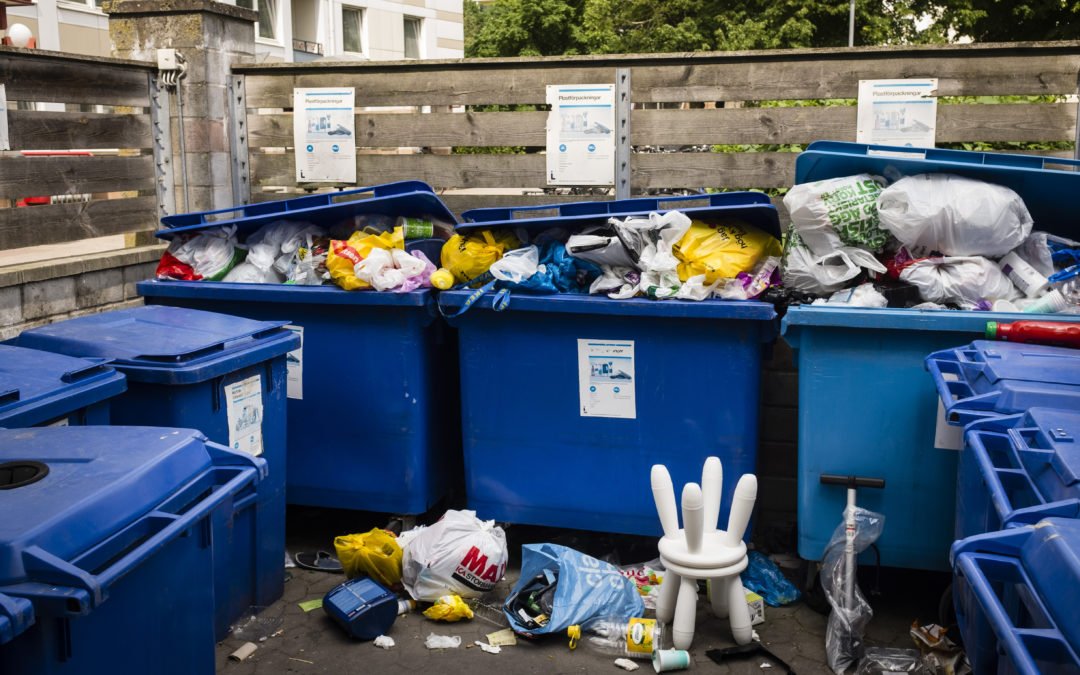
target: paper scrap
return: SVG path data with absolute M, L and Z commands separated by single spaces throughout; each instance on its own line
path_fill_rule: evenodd
M 451 636 L 437 635 L 431 632 L 424 642 L 427 649 L 439 649 L 456 648 L 460 647 L 461 639 L 459 636 Z
M 487 640 L 490 645 L 497 646 L 515 646 L 517 643 L 516 637 L 512 629 L 507 628 L 486 635 Z
M 623 658 L 619 658 L 614 661 L 615 665 L 620 668 L 627 671 L 634 671 L 638 669 L 639 665 L 633 661 L 629 659 Z
M 323 605 L 323 598 L 318 598 L 298 603 L 298 606 L 305 612 L 309 612 L 322 607 Z
M 477 640 L 473 643 L 486 653 L 497 654 L 501 652 L 501 646 L 494 646 Z
M 395 646 L 395 641 L 390 636 L 381 635 L 376 637 L 374 641 L 374 646 L 380 648 L 388 650 Z

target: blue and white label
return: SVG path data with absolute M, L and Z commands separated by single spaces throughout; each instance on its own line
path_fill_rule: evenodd
M 257 457 L 263 453 L 263 441 L 262 430 L 263 412 L 261 375 L 255 375 L 239 381 L 224 385 L 229 431 L 229 445 L 231 449 Z
M 293 325 L 285 325 L 286 329 L 299 336 L 301 345 L 295 350 L 288 352 L 287 357 L 287 399 L 303 400 L 303 366 L 304 330 L 303 326 Z
M 632 419 L 636 419 L 635 372 L 634 341 L 578 339 L 579 396 L 581 416 Z
M 613 84 L 583 84 L 579 85 L 547 85 L 546 100 L 551 107 L 546 126 L 546 169 L 548 185 L 585 185 L 610 186 L 614 184 L 615 168 L 615 88 Z

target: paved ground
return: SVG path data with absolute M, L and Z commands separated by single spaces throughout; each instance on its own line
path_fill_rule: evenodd
M 263 641 L 254 656 L 242 663 L 228 661 L 228 655 L 244 641 L 230 638 L 217 647 L 217 672 L 228 675 L 384 673 L 426 672 L 439 673 L 618 673 L 612 658 L 579 649 L 571 653 L 561 638 L 535 642 L 522 641 L 494 656 L 466 646 L 501 627 L 480 619 L 454 624 L 435 623 L 416 613 L 400 617 L 389 634 L 398 644 L 387 652 L 367 643 L 352 642 L 320 609 L 305 613 L 297 603 L 321 597 L 344 577 L 290 568 L 284 598 L 261 615 L 282 619 L 283 633 Z M 881 579 L 882 594 L 872 599 L 876 613 L 868 631 L 867 644 L 910 647 L 908 630 L 913 620 L 936 621 L 937 601 L 947 579 L 941 575 L 886 572 Z M 764 643 L 802 675 L 827 672 L 824 653 L 825 617 L 801 602 L 784 608 L 766 608 L 766 623 L 756 627 Z M 594 555 L 616 555 L 623 564 L 655 557 L 655 542 L 639 538 L 514 526 L 508 531 L 513 562 L 505 580 L 494 593 L 504 595 L 515 580 L 521 543 L 548 541 L 574 546 Z M 292 508 L 289 520 L 289 550 L 331 549 L 331 534 L 366 530 L 385 523 L 385 516 Z M 731 665 L 716 665 L 705 656 L 705 650 L 733 645 L 725 622 L 712 618 L 704 602 L 699 602 L 698 626 L 692 656 L 692 670 L 716 674 L 781 673 L 781 668 L 761 669 L 761 657 Z M 430 633 L 461 636 L 463 646 L 456 650 L 428 651 L 423 640 Z M 864 591 L 875 584 L 872 570 L 862 581 Z M 640 672 L 653 672 L 645 661 Z

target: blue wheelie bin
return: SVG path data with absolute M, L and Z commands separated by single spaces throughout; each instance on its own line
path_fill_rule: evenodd
M 33 605 L 26 599 L 17 597 L 13 598 L 0 594 L 0 645 L 9 642 L 22 633 L 34 623 Z
M 283 593 L 286 445 L 285 393 L 286 383 L 286 354 L 298 346 L 299 339 L 280 322 L 262 322 L 221 314 L 169 307 L 148 306 L 90 315 L 25 331 L 16 339 L 19 345 L 72 356 L 107 358 L 127 377 L 128 392 L 115 399 L 111 414 L 112 424 L 172 426 L 199 429 L 215 442 L 266 460 L 270 476 L 259 485 L 258 492 L 239 505 L 233 518 L 216 524 L 217 600 L 220 608 L 214 623 L 219 640 L 227 634 L 230 623 L 252 606 L 268 606 Z
M 238 503 L 250 497 L 265 470 L 265 462 L 211 443 L 197 430 L 96 426 L 0 430 L 0 557 L 0 614 L 21 623 L 0 648 L 0 673 L 42 675 L 211 675 L 214 671 L 214 575 L 212 519 L 219 514 L 226 518 Z
M 109 423 L 109 399 L 126 391 L 125 377 L 100 359 L 88 360 L 7 345 L 0 345 L 0 427 L 14 428 L 35 426 L 100 425 Z
M 1035 524 L 971 537 L 954 543 L 951 555 L 954 572 L 954 601 L 960 633 L 974 673 L 1015 673 L 1021 675 L 1080 673 L 1080 622 L 1077 609 L 1080 604 L 1080 521 L 1050 518 Z
M 474 293 L 466 290 L 440 293 L 440 306 L 459 331 L 462 416 L 467 501 L 481 518 L 519 523 L 645 535 L 661 533 L 649 482 L 650 466 L 665 463 L 676 485 L 699 481 L 705 457 L 716 454 L 724 464 L 721 521 L 726 519 L 737 478 L 756 469 L 760 364 L 763 351 L 776 334 L 774 306 L 754 301 L 611 300 L 605 296 L 514 294 L 505 310 L 499 311 L 490 293 L 468 306 Z M 534 230 L 575 227 L 605 222 L 608 218 L 675 209 L 699 220 L 739 219 L 779 237 L 777 213 L 762 194 L 724 193 L 716 195 L 665 200 L 643 199 L 518 209 L 482 209 L 462 214 L 472 221 L 458 227 L 459 231 L 513 227 Z M 538 211 L 555 212 L 555 216 L 525 217 Z
M 973 311 L 850 308 L 829 306 L 799 306 L 790 308 L 783 320 L 784 337 L 796 351 L 799 372 L 798 489 L 799 555 L 806 560 L 819 561 L 833 531 L 842 518 L 846 502 L 845 490 L 819 483 L 822 473 L 885 479 L 885 488 L 859 491 L 858 505 L 885 514 L 887 525 L 876 545 L 883 566 L 947 571 L 949 548 L 953 540 L 959 437 L 946 422 L 933 381 L 924 372 L 926 355 L 983 337 L 988 321 L 1006 322 L 1037 316 Z M 1080 172 L 1046 168 L 1054 161 L 1080 167 L 1080 162 L 1023 156 L 943 150 L 902 148 L 835 142 L 815 142 L 796 160 L 796 184 L 868 172 L 895 180 L 903 176 L 934 172 L 948 172 L 1012 187 L 1025 201 L 1038 229 L 1076 238 L 1074 204 L 1067 197 L 1080 189 Z M 1080 320 L 1074 316 L 1055 315 L 1055 320 Z
M 290 352 L 288 360 L 288 442 L 287 501 L 291 504 L 418 515 L 434 507 L 460 480 L 460 441 L 456 401 L 457 363 L 454 336 L 438 317 L 432 290 L 401 293 L 344 290 L 332 285 L 314 286 L 193 281 L 145 281 L 136 287 L 147 303 L 223 312 L 258 320 L 291 319 L 288 327 L 301 337 L 302 346 Z M 456 219 L 428 185 L 412 181 L 257 204 L 219 212 L 184 214 L 163 219 L 170 228 L 157 233 L 165 239 L 226 225 L 235 226 L 241 237 L 282 218 L 330 227 L 367 215 L 432 217 L 452 224 Z M 421 249 L 436 264 L 442 240 L 407 241 L 407 249 Z

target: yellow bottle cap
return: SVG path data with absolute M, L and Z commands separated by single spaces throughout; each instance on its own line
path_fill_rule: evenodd
M 448 270 L 444 268 L 440 268 L 431 274 L 430 279 L 432 286 L 440 290 L 448 290 L 453 286 L 454 282 L 453 274 Z

